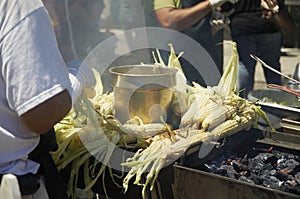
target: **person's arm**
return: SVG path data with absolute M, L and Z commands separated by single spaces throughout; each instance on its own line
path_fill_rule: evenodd
M 158 21 L 161 25 L 163 27 L 173 29 L 179 31 L 186 29 L 193 25 L 205 16 L 212 10 L 212 6 L 209 1 L 204 1 L 199 3 L 194 6 L 193 7 L 180 9 L 168 7 L 155 10 L 155 13 Z
M 70 95 L 68 91 L 66 90 L 65 90 L 60 93 L 56 95 L 44 102 L 35 107 L 22 115 L 21 114 L 21 118 L 28 128 L 34 132 L 38 134 L 42 134 L 46 133 L 57 123 L 70 111 L 72 104 Z
M 25 126 L 31 131 L 38 134 L 45 134 L 71 110 L 73 94 L 77 92 L 73 84 L 68 75 L 68 71 L 57 46 L 54 32 L 47 14 L 44 9 L 41 7 L 29 14 L 5 36 L 2 41 L 2 52 L 1 50 L 2 68 L 1 75 L 6 83 L 7 96 L 6 97 L 9 107 L 17 113 Z M 81 93 L 81 86 L 77 91 Z
M 86 85 L 86 78 L 82 72 L 78 72 L 79 69 L 69 68 L 69 77 L 71 84 L 69 87 L 58 94 L 49 99 L 30 110 L 21 116 L 21 118 L 28 128 L 34 132 L 40 134 L 46 133 L 68 113 L 71 109 L 81 94 L 81 93 Z
M 234 3 L 239 0 L 208 0 L 200 2 L 199 3 L 191 7 L 187 8 L 180 8 L 172 7 L 168 6 L 160 8 L 155 10 L 156 17 L 158 21 L 161 25 L 163 27 L 173 29 L 179 31 L 183 30 L 190 27 L 196 23 L 204 17 L 210 12 L 223 4 L 228 1 L 232 3 Z

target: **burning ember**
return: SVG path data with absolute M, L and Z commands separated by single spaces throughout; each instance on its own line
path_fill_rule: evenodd
M 204 169 L 208 172 L 236 179 L 253 184 L 259 185 L 295 194 L 300 195 L 300 157 L 297 155 L 276 151 L 272 147 L 268 149 L 255 148 L 249 153 L 243 156 L 239 156 L 235 154 L 231 151 L 227 151 L 222 155 L 218 157 L 212 161 L 204 165 Z

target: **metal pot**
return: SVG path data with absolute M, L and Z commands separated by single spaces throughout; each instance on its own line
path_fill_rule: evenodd
M 123 123 L 136 116 L 138 116 L 145 124 L 148 123 L 161 122 L 161 117 L 166 121 L 168 116 L 173 97 L 173 88 L 176 84 L 176 74 L 177 70 L 173 68 L 163 67 L 154 67 L 154 65 L 129 65 L 125 66 L 121 66 L 110 68 L 111 82 L 114 89 L 114 106 L 115 116 Z

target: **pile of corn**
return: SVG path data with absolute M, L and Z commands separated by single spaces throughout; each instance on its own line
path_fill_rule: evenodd
M 164 64 L 157 50 L 158 60 L 153 52 L 156 67 L 174 67 L 178 69 L 177 84 L 174 89 L 174 99 L 173 107 L 174 115 L 179 116 L 179 129 L 173 129 L 167 123 L 151 124 L 143 124 L 139 118 L 134 118 L 123 125 L 114 117 L 112 109 L 113 105 L 112 93 L 103 93 L 101 81 L 98 73 L 94 71 L 97 81 L 95 98 L 89 99 L 83 96 L 76 110 L 71 113 L 55 127 L 59 144 L 59 150 L 52 155 L 59 169 L 64 169 L 67 165 L 72 164 L 72 168 L 69 189 L 69 197 L 76 198 L 76 186 L 79 167 L 84 167 L 86 187 L 84 191 L 88 192 L 98 179 L 104 176 L 104 171 L 116 147 L 137 151 L 134 156 L 126 160 L 122 164 L 130 169 L 123 179 L 123 187 L 126 192 L 130 181 L 134 178 L 134 183 L 143 187 L 142 194 L 144 198 L 148 187 L 152 190 L 158 174 L 163 167 L 174 162 L 193 144 L 222 138 L 248 128 L 255 127 L 257 122 L 260 117 L 269 122 L 264 112 L 256 105 L 238 96 L 236 88 L 238 65 L 238 58 L 236 44 L 232 42 L 233 52 L 231 58 L 217 86 L 205 88 L 195 83 L 191 86 L 187 84 L 178 59 L 183 54 L 181 53 L 177 57 L 171 44 L 170 47 L 171 51 L 168 65 Z M 101 161 L 90 164 L 89 157 L 94 156 L 101 157 Z M 102 165 L 100 171 L 92 172 L 98 163 Z M 83 140 L 89 140 L 88 150 Z M 142 176 L 146 175 L 146 179 Z
M 159 134 L 154 136 L 150 145 L 145 150 L 139 150 L 133 158 L 128 159 L 123 165 L 131 168 L 130 172 L 126 176 L 123 183 L 123 187 L 127 190 L 130 180 L 135 176 L 134 184 L 143 186 L 143 197 L 145 198 L 146 189 L 150 184 L 150 190 L 152 190 L 156 179 L 161 169 L 165 166 L 175 161 L 193 144 L 201 142 L 215 141 L 219 139 L 233 134 L 237 132 L 251 127 L 255 127 L 260 116 L 270 124 L 266 115 L 259 107 L 248 101 L 238 96 L 236 89 L 238 66 L 238 58 L 236 44 L 232 43 L 233 49 L 233 53 L 226 69 L 217 86 L 205 88 L 195 83 L 191 86 L 186 85 L 186 89 L 177 93 L 177 96 L 188 96 L 188 99 L 178 97 L 178 99 L 183 99 L 188 102 L 179 102 L 183 108 L 180 108 L 182 117 L 181 116 L 180 128 L 164 134 Z M 140 180 L 144 180 L 141 176 L 147 172 L 145 184 Z M 186 106 L 181 104 L 187 103 Z M 186 111 L 183 107 L 187 107 Z

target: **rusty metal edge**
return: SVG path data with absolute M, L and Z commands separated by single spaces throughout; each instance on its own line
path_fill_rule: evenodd
M 246 186 L 251 188 L 252 189 L 257 189 L 266 193 L 267 193 L 278 196 L 278 198 L 276 197 L 277 199 L 281 198 L 290 199 L 294 199 L 298 198 L 299 199 L 300 197 L 299 195 L 293 194 L 279 190 L 274 189 L 258 185 L 252 184 L 234 179 L 222 176 L 191 168 L 183 166 L 174 163 L 173 167 L 175 176 L 174 175 L 175 180 L 174 187 L 173 186 L 174 196 L 178 196 L 178 192 L 176 195 L 177 190 L 176 183 L 176 168 L 179 171 L 185 170 L 185 171 L 193 173 L 192 176 L 196 177 L 197 174 L 207 176 L 219 181 L 223 181 L 223 183 L 227 183 L 231 185 L 233 184 L 239 186 Z M 256 199 L 254 196 L 244 196 L 241 198 L 247 198 Z M 202 187 L 193 187 L 197 189 L 199 189 Z M 217 190 L 211 190 L 213 192 Z M 232 197 L 229 198 L 235 198 L 234 196 Z M 225 195 L 223 199 L 227 198 L 225 197 Z M 183 184 L 185 183 L 180 182 Z M 181 180 L 179 179 L 177 179 L 177 180 Z M 205 198 L 208 199 L 210 198 Z

